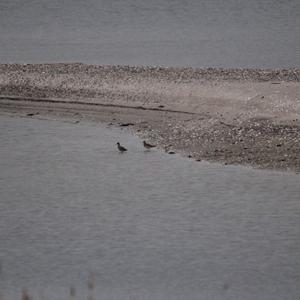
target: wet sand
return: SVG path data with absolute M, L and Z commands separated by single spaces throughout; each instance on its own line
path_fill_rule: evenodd
M 69 118 L 76 123 L 83 119 L 132 128 L 134 132 L 165 151 L 179 152 L 196 160 L 218 161 L 227 164 L 243 164 L 261 168 L 284 169 L 298 172 L 300 168 L 300 69 L 279 70 L 213 69 L 110 66 L 95 66 L 80 64 L 56 64 L 24 65 L 0 65 L 0 112 L 21 114 L 30 117 L 45 116 Z

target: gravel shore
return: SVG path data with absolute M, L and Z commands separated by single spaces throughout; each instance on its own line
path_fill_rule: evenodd
M 83 119 L 105 122 L 113 126 L 131 127 L 134 132 L 168 152 L 179 152 L 196 160 L 218 161 L 227 164 L 244 164 L 262 168 L 286 169 L 298 172 L 300 167 L 300 69 L 279 70 L 223 69 L 211 69 L 113 66 L 96 66 L 77 64 L 51 64 L 29 65 L 7 64 L 0 65 L 0 112 L 14 112 L 32 117 L 37 114 L 72 118 L 76 123 Z

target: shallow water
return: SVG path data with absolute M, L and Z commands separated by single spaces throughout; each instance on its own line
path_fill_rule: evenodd
M 267 0 L 212 0 L 208 1 L 194 0 L 158 0 L 146 1 L 124 0 L 66 0 L 62 1 L 58 0 L 1 0 L 0 5 L 0 62 L 42 62 L 75 61 L 98 64 L 118 64 L 211 67 L 257 67 L 264 68 L 287 67 L 300 67 L 300 41 L 299 37 L 300 19 L 300 0 L 279 1 Z
M 102 127 L 97 124 L 72 124 L 67 122 L 2 116 L 0 118 L 0 289 L 7 299 L 20 299 L 20 289 L 25 286 L 35 295 L 35 299 L 69 299 L 69 289 L 72 284 L 77 288 L 77 299 L 124 299 L 299 299 L 300 257 L 300 226 L 299 175 L 196 162 L 173 155 L 168 155 L 156 150 L 144 151 L 139 140 L 125 131 Z M 129 148 L 128 153 L 118 154 L 115 144 L 118 140 Z M 89 293 L 86 284 L 88 276 L 94 277 L 95 289 Z

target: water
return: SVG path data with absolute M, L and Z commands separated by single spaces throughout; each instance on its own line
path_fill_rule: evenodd
M 0 62 L 42 62 L 75 61 L 98 64 L 118 64 L 214 67 L 259 67 L 263 68 L 286 67 L 300 67 L 300 41 L 299 37 L 300 19 L 300 0 L 277 1 L 269 0 L 213 0 L 209 1 L 193 0 L 154 0 L 150 1 L 122 0 L 63 0 L 0 0 Z
M 19 299 L 21 287 L 26 287 L 35 295 L 35 299 L 67 299 L 70 285 L 75 285 L 77 290 L 76 299 L 87 299 L 86 283 L 89 276 L 93 276 L 95 284 L 94 299 L 299 299 L 300 257 L 300 228 L 299 175 L 196 162 L 157 151 L 145 151 L 137 138 L 122 130 L 104 128 L 96 124 L 73 124 L 60 121 L 41 120 L 25 118 L 12 118 L 1 115 L 0 120 L 0 187 L 0 289 L 7 299 Z M 115 144 L 118 140 L 130 150 L 124 154 L 117 153 Z

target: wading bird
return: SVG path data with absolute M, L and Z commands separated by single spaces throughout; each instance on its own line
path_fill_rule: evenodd
M 120 145 L 119 141 L 117 144 L 118 150 L 122 153 L 127 151 L 127 149 L 121 145 Z

